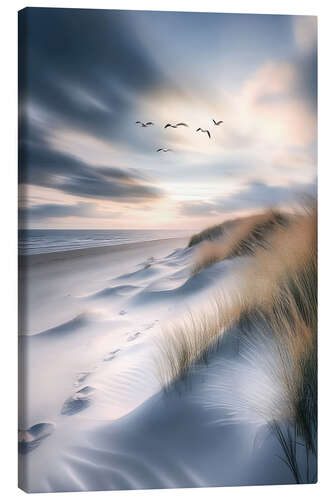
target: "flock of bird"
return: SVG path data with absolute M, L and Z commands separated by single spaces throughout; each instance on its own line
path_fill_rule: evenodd
M 164 130 L 170 127 L 175 129 L 179 127 L 189 127 L 189 125 L 183 122 L 182 122 L 174 124 L 168 123 L 164 126 Z M 155 124 L 153 122 L 149 121 L 148 122 L 136 121 L 136 124 L 141 125 L 141 127 L 147 127 L 152 126 Z M 211 134 L 209 130 L 207 129 L 203 129 L 200 127 L 195 131 L 205 133 L 208 135 L 209 139 L 211 138 Z M 173 150 L 169 148 L 161 148 L 163 147 L 156 149 L 156 152 L 168 152 Z M 213 118 L 212 120 L 215 126 L 219 126 L 223 123 L 225 123 L 221 120 L 217 121 Z

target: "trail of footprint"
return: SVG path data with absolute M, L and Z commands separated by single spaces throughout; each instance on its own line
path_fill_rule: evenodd
M 85 386 L 66 399 L 61 409 L 61 414 L 69 416 L 80 412 L 89 407 L 92 403 L 92 397 L 91 397 L 95 390 L 92 386 Z M 73 387 L 78 387 L 100 367 L 100 362 L 89 371 L 83 371 L 78 373 Z M 113 360 L 121 350 L 119 348 L 109 352 L 103 359 L 102 362 L 108 362 Z M 144 332 L 138 331 L 127 337 L 127 342 L 132 342 L 140 336 Z M 154 327 L 159 320 L 157 319 L 149 323 L 143 324 L 143 331 L 146 331 Z M 121 311 L 120 314 L 126 314 L 126 311 Z
M 74 387 L 78 387 L 100 367 L 100 363 L 99 363 L 92 367 L 93 368 L 89 371 L 83 371 L 78 373 L 76 379 L 74 383 Z M 112 351 L 111 351 L 103 358 L 102 362 L 110 361 L 113 360 L 121 349 L 116 349 Z M 70 397 L 68 400 L 71 399 Z M 80 390 L 83 391 L 83 389 Z

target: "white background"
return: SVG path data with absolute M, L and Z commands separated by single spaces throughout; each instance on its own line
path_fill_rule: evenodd
M 17 489 L 17 416 L 17 376 L 16 336 L 17 332 L 17 224 L 16 217 L 17 195 L 17 10 L 29 6 L 54 7 L 111 8 L 155 10 L 180 10 L 221 12 L 318 15 L 319 37 L 319 241 L 319 414 L 319 480 L 318 485 L 197 489 L 179 490 L 152 490 L 148 491 L 71 493 L 57 494 L 62 499 L 83 499 L 87 500 L 108 498 L 126 500 L 155 499 L 159 500 L 200 498 L 215 499 L 223 497 L 229 499 L 265 500 L 286 499 L 333 498 L 333 472 L 332 405 L 333 361 L 332 356 L 333 340 L 331 302 L 333 244 L 332 239 L 333 196 L 332 183 L 333 108 L 332 103 L 333 81 L 332 75 L 333 57 L 333 3 L 328 0 L 307 1 L 297 0 L 251 0 L 203 1 L 194 0 L 160 1 L 135 0 L 111 1 L 89 0 L 26 2 L 14 0 L 2 4 L 0 38 L 1 58 L 0 97 L 1 101 L 0 116 L 1 137 L 0 215 L 1 219 L 0 232 L 1 269 L 0 274 L 0 336 L 1 340 L 0 361 L 0 495 L 7 500 L 24 496 L 23 492 Z M 43 500 L 51 497 L 39 493 L 38 499 Z

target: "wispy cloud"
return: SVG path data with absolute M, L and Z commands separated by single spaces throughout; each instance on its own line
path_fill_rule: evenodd
M 200 201 L 184 203 L 180 205 L 180 212 L 185 215 L 202 217 L 211 215 L 236 213 L 255 209 L 259 210 L 270 207 L 285 206 L 289 204 L 297 202 L 303 195 L 315 195 L 316 189 L 316 183 L 306 184 L 296 184 L 288 186 L 276 186 L 268 185 L 262 182 L 252 182 L 231 195 L 213 199 L 211 202 Z

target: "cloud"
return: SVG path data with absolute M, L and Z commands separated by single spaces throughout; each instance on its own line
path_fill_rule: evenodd
M 248 80 L 244 85 L 240 97 L 241 108 L 239 121 L 235 123 L 236 129 L 241 130 L 252 138 L 253 144 L 257 147 L 261 143 L 273 146 L 278 145 L 283 148 L 298 147 L 306 147 L 316 139 L 316 116 L 312 108 L 308 106 L 310 93 L 311 98 L 315 99 L 315 89 L 310 90 L 313 80 L 316 80 L 316 68 L 310 63 L 308 57 L 303 58 L 299 57 L 293 60 L 282 62 L 274 62 L 268 63 L 259 68 Z
M 119 216 L 119 212 L 105 212 L 97 209 L 97 205 L 95 203 L 83 202 L 79 202 L 75 204 L 57 204 L 53 203 L 47 204 L 42 204 L 19 208 L 19 220 L 33 219 L 39 221 L 43 219 L 54 218 L 79 217 L 88 218 L 105 218 L 107 219 Z
M 197 217 L 195 216 L 201 217 L 206 216 L 215 215 L 219 212 L 219 208 L 217 203 L 213 201 L 214 202 L 196 201 L 191 202 L 185 202 L 180 204 L 181 210 L 181 214 L 186 216 Z
M 317 17 L 313 16 L 296 16 L 294 19 L 294 35 L 296 43 L 299 49 L 304 52 L 309 52 L 313 50 L 317 43 Z
M 139 103 L 138 114 L 148 111 L 159 123 L 167 123 L 172 116 L 174 120 L 186 121 L 191 127 L 166 131 L 163 135 L 163 144 L 179 153 L 186 153 L 194 158 L 199 154 L 205 154 L 207 158 L 217 157 L 229 152 L 235 154 L 266 150 L 266 157 L 262 157 L 262 163 L 267 163 L 267 156 L 275 149 L 305 148 L 316 141 L 316 82 L 317 76 L 315 54 L 298 55 L 285 61 L 270 61 L 258 66 L 244 81 L 240 82 L 227 92 L 222 88 L 204 95 L 202 89 L 193 87 L 185 94 L 174 89 L 162 87 L 156 92 L 151 94 L 150 102 Z M 207 135 L 194 133 L 198 126 L 209 129 L 212 135 L 211 140 L 207 140 Z M 213 125 L 212 118 L 224 120 L 224 124 L 218 128 Z
M 94 203 L 79 202 L 73 205 L 63 205 L 59 203 L 48 203 L 19 208 L 19 218 L 22 219 L 28 218 L 40 220 L 41 219 L 71 217 L 95 217 L 110 218 L 118 214 L 107 213 L 107 215 L 102 213 L 96 209 L 96 204 Z
M 245 84 L 242 92 L 242 96 L 246 102 L 249 101 L 252 103 L 269 102 L 269 97 L 278 95 L 281 96 L 285 96 L 289 91 L 292 83 L 295 78 L 295 68 L 287 62 L 271 62 L 263 65 L 254 73 L 252 75 Z
M 248 210 L 259 209 L 281 206 L 297 201 L 303 195 L 315 195 L 316 191 L 316 183 L 306 184 L 293 184 L 289 186 L 273 186 L 257 181 L 249 184 L 244 188 L 239 190 L 228 196 L 218 197 L 210 202 L 202 202 L 198 201 L 190 202 L 186 202 L 180 205 L 180 214 L 194 217 L 215 216 L 221 214 L 228 214 L 234 212 L 239 212 Z
M 22 60 L 20 64 L 23 68 L 25 64 L 29 64 L 29 71 L 22 72 L 20 83 L 20 96 L 23 102 L 34 102 L 45 109 L 56 118 L 60 119 L 64 125 L 78 127 L 91 134 L 106 138 L 117 135 L 120 122 L 124 119 L 134 97 L 159 84 L 162 80 L 162 76 L 141 45 L 131 24 L 133 20 L 131 14 L 121 11 L 105 11 L 78 9 L 58 9 L 28 8 L 21 15 L 22 21 L 19 25 Z M 24 36 L 25 25 L 29 25 L 29 36 Z
M 145 181 L 139 173 L 133 170 L 127 170 L 109 166 L 103 167 L 97 167 L 88 164 L 72 156 L 50 149 L 45 146 L 28 143 L 29 144 L 21 144 L 19 155 L 20 166 L 19 173 L 19 183 L 55 188 L 63 192 L 74 195 L 105 199 L 122 202 L 137 202 L 157 199 L 163 196 L 162 192 Z

